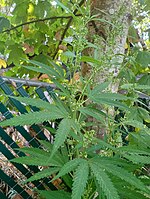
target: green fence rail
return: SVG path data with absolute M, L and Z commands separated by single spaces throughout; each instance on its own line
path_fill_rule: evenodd
M 22 152 L 14 150 L 20 146 L 7 132 L 4 128 L 0 127 L 0 161 L 1 165 L 0 172 L 0 183 L 5 183 L 8 187 L 9 191 L 5 192 L 1 189 L 4 189 L 0 186 L 0 199 L 10 198 L 14 197 L 14 194 L 19 194 L 21 197 L 26 199 L 33 198 L 26 190 L 21 183 L 20 183 L 15 179 L 11 176 L 8 175 L 6 171 L 2 168 L 3 160 L 3 156 L 9 163 L 9 160 L 14 158 L 16 153 L 20 157 L 26 155 Z M 45 91 L 51 98 L 55 96 L 53 89 L 56 87 L 47 83 L 36 82 L 34 81 L 21 80 L 14 78 L 8 78 L 0 76 L 0 94 L 6 93 L 4 94 L 11 96 L 19 96 L 30 97 L 31 94 L 43 100 L 49 101 L 46 96 Z M 48 140 L 48 137 L 44 133 L 43 127 L 37 125 L 33 125 L 30 127 L 34 132 L 34 136 L 30 134 L 25 127 L 21 126 L 16 126 L 15 129 L 21 135 L 28 145 L 35 147 L 41 147 L 37 139 Z M 8 119 L 13 117 L 13 111 L 23 114 L 28 112 L 28 108 L 18 101 L 12 98 L 8 98 L 8 100 L 4 100 L 4 102 L 0 101 L 0 116 Z M 15 163 L 14 162 L 12 166 L 26 178 L 28 178 L 35 173 L 39 171 L 39 168 L 35 166 L 29 166 L 27 167 L 23 165 Z M 49 183 L 50 179 L 46 178 L 41 181 L 34 181 L 33 184 L 34 188 L 37 188 L 41 190 L 45 190 L 45 187 L 55 191 L 56 187 L 53 184 Z M 49 127 L 54 128 L 50 123 L 46 122 L 45 121 L 44 125 Z M 31 111 L 38 111 L 38 108 L 30 106 Z M 32 91 L 28 92 L 26 91 L 25 86 L 30 87 Z M 10 83 L 15 82 L 15 87 Z

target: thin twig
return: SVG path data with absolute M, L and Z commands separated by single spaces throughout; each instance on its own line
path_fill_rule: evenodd
M 15 26 L 11 28 L 7 29 L 3 31 L 2 32 L 2 33 L 7 32 L 9 32 L 25 25 L 27 25 L 33 23 L 42 22 L 47 20 L 60 19 L 70 19 L 73 17 L 71 16 L 54 16 L 52 17 L 51 17 L 40 19 L 29 21 Z M 79 15 L 74 15 L 77 16 L 81 16 L 81 14 L 77 14 Z

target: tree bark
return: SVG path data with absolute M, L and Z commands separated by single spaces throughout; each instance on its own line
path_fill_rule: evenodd
M 94 78 L 95 84 L 101 83 L 108 79 L 113 77 L 117 77 L 120 68 L 123 61 L 125 50 L 125 45 L 127 37 L 130 24 L 132 20 L 131 16 L 132 16 L 130 12 L 132 4 L 132 0 L 91 0 L 91 20 L 88 24 L 88 31 L 87 40 L 92 43 L 99 47 L 95 49 L 93 48 L 86 48 L 83 53 L 83 54 L 94 58 L 101 61 L 101 64 L 97 67 Z M 83 63 L 82 68 L 82 77 L 88 78 L 92 74 L 94 69 L 88 63 Z M 103 138 L 104 134 L 108 134 L 107 130 L 99 125 L 95 125 L 91 127 L 96 133 L 98 138 Z M 111 92 L 118 92 L 119 81 L 117 82 L 111 84 L 110 88 Z M 108 110 L 108 114 L 114 115 L 114 110 L 115 109 L 111 108 Z M 96 119 L 88 117 L 88 121 L 93 121 L 93 125 Z M 97 107 L 98 109 L 101 107 Z
M 96 59 L 101 60 L 103 65 L 99 67 L 97 74 L 95 78 L 97 83 L 103 82 L 110 75 L 117 76 L 119 72 L 119 69 L 123 61 L 123 56 L 125 49 L 125 45 L 128 32 L 128 29 L 130 25 L 131 20 L 131 15 L 130 11 L 132 6 L 132 0 L 91 0 L 91 20 L 88 24 L 88 28 L 89 32 L 87 37 L 88 41 L 98 46 L 97 53 L 96 50 L 92 48 L 88 48 L 84 50 L 83 54 L 94 57 L 96 53 Z M 92 69 L 88 64 L 84 63 L 82 67 L 82 75 L 84 76 L 89 75 Z M 121 53 L 122 55 L 117 55 Z

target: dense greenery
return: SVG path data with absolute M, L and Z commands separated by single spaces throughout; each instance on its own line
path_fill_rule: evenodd
M 111 56 L 113 57 L 111 49 L 109 54 L 103 56 L 101 60 L 90 56 L 83 56 L 82 51 L 88 47 L 95 49 L 95 54 L 99 48 L 96 44 L 91 43 L 86 39 L 88 34 L 87 24 L 93 16 L 90 16 L 90 5 L 88 1 L 81 1 L 80 4 L 77 0 L 71 1 L 42 1 L 26 0 L 22 2 L 17 0 L 13 1 L 2 1 L 5 11 L 1 12 L 0 24 L 2 24 L 0 30 L 0 50 L 6 61 L 1 60 L 1 66 L 11 68 L 4 75 L 33 78 L 37 77 L 42 80 L 46 77 L 45 81 L 56 84 L 57 88 L 52 95 L 53 100 L 52 104 L 36 99 L 17 97 L 16 99 L 26 104 L 38 107 L 40 112 L 33 112 L 1 122 L 1 126 L 14 125 L 26 125 L 39 124 L 45 121 L 59 121 L 58 127 L 55 132 L 52 132 L 55 139 L 53 144 L 42 140 L 39 141 L 43 147 L 42 149 L 29 147 L 18 149 L 30 155 L 28 156 L 14 159 L 13 161 L 21 164 L 43 166 L 43 170 L 26 180 L 26 183 L 46 177 L 54 176 L 51 181 L 58 179 L 62 180 L 58 191 L 39 191 L 39 196 L 50 199 L 52 198 L 79 199 L 106 198 L 110 199 L 125 198 L 150 198 L 149 181 L 150 147 L 150 137 L 149 124 L 150 122 L 148 98 L 150 87 L 149 69 L 150 61 L 149 57 L 150 37 L 148 23 L 150 23 L 148 10 L 150 6 L 148 1 L 134 1 L 133 12 L 133 22 L 130 27 L 126 45 L 126 54 L 121 55 L 124 59 L 117 77 L 109 74 L 104 83 L 95 83 L 95 75 L 100 68 L 105 69 L 110 63 Z M 81 74 L 81 62 L 86 62 L 93 68 L 90 76 L 84 78 Z M 118 93 L 112 93 L 110 87 L 117 82 L 119 82 Z M 138 34 L 135 27 L 145 35 L 143 39 L 141 34 Z M 117 24 L 113 24 L 115 28 L 113 30 L 118 30 Z M 142 10 L 138 10 L 140 6 L 144 6 Z M 117 54 L 116 59 L 113 64 L 117 64 Z M 146 99 L 140 98 L 146 95 Z M 113 49 L 113 44 L 109 47 Z

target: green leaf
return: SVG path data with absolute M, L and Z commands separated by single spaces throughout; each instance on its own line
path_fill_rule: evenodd
M 76 138 L 77 138 L 77 136 L 76 132 L 81 133 L 80 128 L 80 123 L 77 121 L 72 120 L 72 127 L 75 132 L 71 131 L 73 132 L 72 135 L 73 133 Z M 70 135 L 71 135 L 71 134 L 70 133 Z
M 142 76 L 138 81 L 138 83 L 142 85 L 146 85 L 150 86 L 150 74 L 146 74 Z
M 52 145 L 51 142 L 44 140 L 39 140 L 40 144 L 43 146 L 46 151 L 51 152 L 53 147 L 53 143 Z
M 83 196 L 84 190 L 85 188 L 88 180 L 89 170 L 88 162 L 87 161 L 83 161 L 77 168 L 75 173 L 73 181 L 72 194 L 72 199 L 81 199 L 82 194 Z
M 90 90 L 90 93 L 89 93 L 91 96 L 97 94 L 101 92 L 107 88 L 109 86 L 110 82 L 106 82 L 96 85 L 96 88 L 95 86 L 93 90 Z
M 129 134 L 129 144 L 131 144 L 131 148 L 133 144 L 139 147 L 140 145 L 140 148 L 144 148 L 144 149 L 149 147 L 150 145 L 150 141 L 149 137 L 150 135 L 145 131 L 139 131 L 138 134 L 135 132 Z
M 71 10 L 58 0 L 55 0 L 56 3 L 57 1 L 57 5 L 58 5 L 62 8 L 69 13 L 73 14 Z
M 62 91 L 64 96 L 70 97 L 70 93 L 67 87 L 65 87 L 57 81 L 53 79 L 53 81 L 57 88 L 58 88 Z
M 135 120 L 128 120 L 124 121 L 124 124 L 127 125 L 133 126 L 133 127 L 141 129 L 145 131 L 148 131 L 149 133 L 149 130 L 147 126 L 142 123 Z
M 150 117 L 149 112 L 145 109 L 141 107 L 138 107 L 138 110 L 143 120 L 144 118 L 145 122 L 146 120 L 150 121 Z
M 102 169 L 99 164 L 91 162 L 90 161 L 90 166 L 94 176 L 95 177 L 98 184 L 101 188 L 104 194 L 106 195 L 107 199 L 120 199 L 118 194 L 113 184 L 108 176 L 105 172 L 105 169 Z M 100 188 L 98 187 L 97 187 L 98 189 Z
M 94 102 L 101 105 L 101 104 L 108 105 L 112 106 L 117 107 L 123 110 L 129 110 L 129 107 L 126 105 L 120 102 L 114 100 L 98 97 L 92 96 L 88 97 Z
M 34 15 L 38 18 L 44 18 L 45 16 L 45 12 L 47 15 L 47 12 L 50 12 L 48 11 L 52 9 L 51 6 L 50 2 L 46 1 L 37 1 L 39 2 L 35 5 L 34 10 L 33 16 Z
M 149 11 L 150 9 L 150 1 L 148 0 L 138 0 L 138 1 L 141 5 L 142 6 L 144 7 L 144 11 Z
M 22 157 L 16 158 L 12 160 L 11 161 L 11 162 L 15 162 L 16 163 L 28 165 L 41 166 L 61 166 L 61 164 L 56 161 L 52 160 L 53 159 L 45 161 L 41 161 L 41 158 L 37 157 L 33 157 L 33 155 L 31 159 L 31 156 L 24 156 L 26 157 Z M 48 160 L 48 157 L 47 158 Z
M 43 157 L 43 159 L 48 157 L 49 155 L 49 153 L 43 150 L 44 149 L 29 147 L 26 147 L 22 148 L 16 148 L 17 151 L 19 151 L 23 152 L 27 154 L 30 154 L 32 156 L 37 157 L 42 159 Z
M 48 60 L 48 61 L 50 64 L 51 65 L 55 68 L 56 71 L 58 71 L 61 77 L 64 78 L 64 71 L 62 67 L 62 66 L 57 65 L 57 64 L 52 61 Z
M 51 77 L 52 73 L 50 75 L 49 73 L 46 69 L 42 68 L 34 67 L 35 66 L 31 66 L 19 65 L 22 67 L 27 69 L 28 70 L 29 70 L 41 73 L 46 74 L 48 74 L 51 78 L 52 76 Z
M 0 18 L 0 33 L 3 32 L 4 29 L 9 29 L 10 27 L 10 22 L 7 18 L 1 17 Z
M 53 156 L 56 151 L 57 151 L 60 146 L 62 146 L 68 135 L 71 129 L 71 124 L 72 120 L 70 119 L 63 119 L 60 123 L 58 127 L 58 131 L 57 129 L 54 143 L 53 148 L 51 155 L 51 157 Z
M 146 51 L 139 51 L 137 56 L 136 59 L 137 64 L 138 63 L 144 68 L 148 67 L 148 66 L 150 63 L 150 52 Z
M 51 168 L 44 169 L 41 171 L 37 173 L 36 173 L 24 182 L 24 183 L 31 182 L 37 180 L 39 180 L 46 177 L 49 177 L 53 174 L 57 173 L 60 169 L 61 168 L 55 167 L 49 167 Z
M 96 92 L 95 95 L 93 94 L 88 97 L 96 98 L 94 97 L 101 99 L 107 99 L 110 100 L 108 99 L 113 100 L 128 100 L 129 98 L 123 95 L 116 93 L 101 93 L 103 92 L 100 93 Z
M 83 114 L 88 115 L 93 117 L 97 119 L 99 121 L 104 121 L 104 120 L 106 116 L 107 115 L 103 112 L 93 108 L 83 107 L 82 107 L 78 110 Z
M 21 151 L 27 154 L 30 154 L 31 157 L 39 158 L 39 160 L 44 159 L 49 159 L 50 155 L 50 152 L 45 151 L 44 149 L 34 148 L 25 147 L 23 148 L 18 148 L 15 150 Z M 55 153 L 55 155 L 52 159 L 52 161 L 59 163 L 59 165 L 63 165 L 64 163 L 63 159 L 59 153 L 57 153 L 59 152 Z
M 27 97 L 21 97 L 7 96 L 13 98 L 19 101 L 30 105 L 35 106 L 39 108 L 40 108 L 50 111 L 52 113 L 58 112 L 56 113 L 60 114 L 59 113 L 62 115 L 64 115 L 64 117 L 67 117 L 69 114 L 66 110 L 64 106 L 63 105 L 63 104 L 59 99 L 58 97 L 56 101 L 56 97 L 55 100 L 56 103 L 57 101 L 56 105 L 52 104 L 41 99 L 37 99 L 33 98 L 34 99 Z
M 134 163 L 137 163 L 135 164 L 139 163 L 146 164 L 150 164 L 150 156 L 147 156 L 135 154 L 127 154 L 129 155 L 125 154 L 123 156 Z
M 139 42 L 139 36 L 136 29 L 135 29 L 133 25 L 132 24 L 129 28 L 128 34 L 128 38 L 130 42 L 131 43 L 135 43 Z
M 45 101 L 41 99 L 32 98 L 26 97 L 21 97 L 9 96 L 7 97 L 13 98 L 19 101 L 29 105 L 35 106 L 39 108 L 42 108 L 47 110 L 47 109 L 51 111 L 55 110 L 57 109 L 55 105 L 50 104 L 50 103 Z
M 82 56 L 81 61 L 83 62 L 87 62 L 91 63 L 98 64 L 98 65 L 102 63 L 98 60 L 88 56 Z
M 53 191 L 49 191 L 45 190 L 43 191 L 37 191 L 39 192 L 41 197 L 45 199 L 71 199 L 71 194 L 67 192 L 61 190 Z
M 58 119 L 63 118 L 63 115 L 61 115 L 61 111 L 57 109 L 56 108 L 54 113 L 54 111 L 52 112 L 44 111 L 34 112 L 30 112 L 25 114 L 19 115 L 21 116 L 16 116 L 10 119 L 0 122 L 0 125 L 3 126 L 16 126 L 20 125 L 21 126 L 25 125 L 29 124 L 27 125 L 37 124 L 41 123 L 45 121 L 54 120 Z
M 72 171 L 81 163 L 82 163 L 83 160 L 79 158 L 78 160 L 77 158 L 72 160 L 71 160 L 64 165 L 59 172 L 52 180 L 53 181 L 60 177 L 61 177 L 68 173 Z
M 40 144 L 44 147 L 45 150 L 51 153 L 53 148 L 53 144 L 52 144 L 48 141 L 43 140 L 39 140 Z M 62 157 L 62 154 L 58 151 L 56 152 L 55 153 L 55 157 L 54 155 L 53 159 L 61 163 L 62 164 L 64 164 L 66 161 L 66 157 Z
M 89 152 L 93 151 L 95 153 L 97 150 L 102 149 L 110 149 L 114 151 L 116 151 L 116 148 L 114 147 L 110 144 L 104 141 L 105 140 L 97 139 L 95 137 L 95 142 L 98 144 L 95 144 L 95 145 L 88 148 L 87 151 Z
M 34 71 L 38 70 L 41 70 L 42 73 L 45 73 L 49 75 L 50 76 L 52 76 L 58 78 L 58 79 L 61 78 L 60 74 L 55 70 L 49 66 L 40 62 L 33 60 L 27 60 L 27 62 L 34 64 L 34 65 L 39 67 L 40 68 L 29 66 L 22 66 L 29 69 L 32 68 L 31 70 L 34 69 L 32 70 L 36 70 Z M 37 71 L 38 73 L 39 72 L 41 71 Z
M 67 51 L 62 54 L 68 57 L 75 58 L 76 57 L 75 53 L 74 53 L 70 51 Z
M 136 83 L 135 88 L 135 89 L 140 90 L 150 90 L 150 85 L 137 85 Z
M 9 54 L 8 61 L 7 59 L 7 64 L 11 64 L 12 63 L 18 65 L 20 64 L 20 61 L 22 58 L 26 58 L 26 56 L 22 48 L 19 44 L 16 44 L 9 46 L 9 50 L 11 50 Z
M 99 166 L 103 169 L 104 169 L 108 172 L 118 177 L 119 178 L 120 178 L 128 183 L 133 186 L 137 188 L 138 189 L 143 190 L 141 191 L 146 191 L 146 188 L 144 184 L 136 177 L 131 173 L 130 173 L 123 168 L 121 167 L 119 167 L 116 165 L 111 164 L 111 162 L 110 160 L 110 164 L 104 164 L 103 161 L 99 161 Z
M 60 98 L 55 95 L 54 97 L 54 101 L 59 110 L 61 110 L 62 114 L 63 114 L 67 117 L 69 114 L 69 112 L 71 112 L 68 107 L 69 106 L 66 106 L 64 102 L 59 99 Z
M 126 199 L 124 198 L 130 199 L 134 199 L 132 198 L 137 199 L 144 199 L 149 198 L 145 196 L 147 195 L 143 193 L 138 190 L 133 189 L 133 187 L 128 184 L 125 185 L 123 180 L 122 182 L 120 179 L 118 179 L 116 181 L 116 177 L 113 182 L 114 182 L 115 186 L 115 188 L 116 186 L 121 199 L 123 198 Z
M 141 147 L 140 149 L 136 146 L 132 145 L 128 145 L 128 146 L 119 147 L 119 151 L 128 152 L 126 153 L 132 154 L 136 154 L 134 155 L 138 154 L 139 156 L 139 154 L 144 155 L 149 155 L 150 157 L 150 150 L 149 152 L 145 150 Z M 141 138 L 142 140 L 142 137 Z

